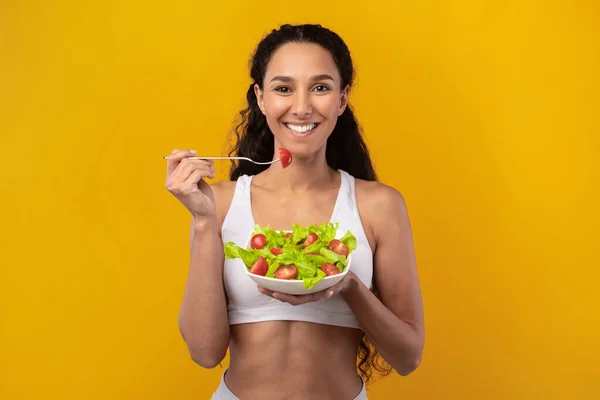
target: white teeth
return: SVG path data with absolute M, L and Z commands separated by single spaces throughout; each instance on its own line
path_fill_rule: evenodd
M 312 130 L 316 127 L 317 124 L 313 123 L 306 125 L 299 125 L 285 124 L 288 128 L 296 132 L 301 133 L 305 133 Z

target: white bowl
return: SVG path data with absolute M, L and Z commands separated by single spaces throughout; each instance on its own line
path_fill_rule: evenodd
M 325 290 L 333 286 L 344 278 L 350 269 L 352 258 L 352 252 L 348 257 L 346 267 L 342 273 L 330 276 L 327 276 L 322 279 L 310 289 L 307 289 L 304 285 L 303 280 L 285 280 L 258 275 L 250 273 L 249 270 L 244 263 L 241 263 L 248 276 L 258 284 L 263 287 L 270 290 L 286 294 L 297 295 L 309 294 Z M 253 235 L 251 234 L 244 248 L 250 248 L 250 241 Z

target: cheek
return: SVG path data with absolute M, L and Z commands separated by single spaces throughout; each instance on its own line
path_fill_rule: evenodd
M 290 106 L 290 102 L 289 98 L 284 97 L 280 96 L 270 96 L 265 98 L 265 103 L 266 113 L 268 117 L 274 118 L 278 118 L 286 113 Z
M 339 108 L 340 104 L 336 98 L 332 96 L 321 96 L 323 97 L 318 97 L 313 101 L 314 109 L 321 115 L 330 119 L 334 119 L 338 117 Z

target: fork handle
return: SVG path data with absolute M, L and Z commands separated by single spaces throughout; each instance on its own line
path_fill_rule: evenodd
M 221 160 L 232 159 L 248 159 L 244 157 L 235 157 L 217 156 L 213 157 L 207 156 L 202 157 L 198 156 L 194 157 L 188 157 L 188 159 L 217 159 Z M 161 157 L 164 159 L 168 159 L 170 157 L 166 156 Z
M 255 164 L 262 165 L 267 165 L 272 164 L 281 160 L 281 158 L 279 158 L 275 160 L 265 162 L 261 162 L 255 161 L 247 157 L 227 157 L 223 156 L 207 157 L 201 157 L 198 156 L 194 157 L 189 157 L 189 159 L 206 159 L 227 160 L 246 160 Z M 168 159 L 168 156 L 164 156 L 161 158 L 165 159 Z

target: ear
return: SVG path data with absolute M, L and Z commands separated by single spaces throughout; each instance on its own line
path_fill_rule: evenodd
M 338 116 L 342 115 L 346 108 L 348 104 L 349 89 L 349 85 L 348 85 L 342 90 L 341 94 L 340 105 Z
M 258 84 L 255 84 L 254 87 L 254 92 L 256 96 L 258 105 L 262 113 L 265 114 L 264 99 L 263 92 L 260 88 Z

